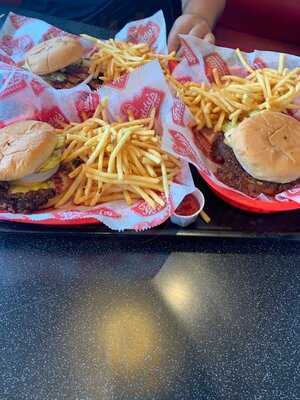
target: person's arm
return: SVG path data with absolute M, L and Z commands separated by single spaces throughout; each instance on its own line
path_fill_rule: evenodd
M 182 0 L 182 10 L 183 14 L 176 20 L 169 35 L 168 43 L 170 51 L 178 49 L 179 43 L 179 34 L 190 34 L 204 39 L 213 42 L 214 38 L 212 31 L 217 19 L 224 9 L 226 0 Z

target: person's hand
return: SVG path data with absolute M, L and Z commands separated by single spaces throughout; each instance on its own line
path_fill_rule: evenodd
M 198 37 L 207 41 L 214 44 L 215 39 L 210 26 L 206 19 L 197 14 L 183 14 L 176 20 L 171 30 L 169 35 L 168 42 L 169 51 L 176 51 L 180 44 L 179 34 L 189 34 Z

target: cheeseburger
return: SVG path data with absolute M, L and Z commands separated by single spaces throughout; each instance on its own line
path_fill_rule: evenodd
M 229 130 L 223 135 L 219 135 L 213 145 L 212 158 L 222 165 L 217 169 L 216 176 L 223 183 L 250 196 L 255 196 L 261 194 L 272 196 L 289 189 L 300 183 L 300 123 L 294 118 L 279 112 L 264 111 L 256 114 L 246 119 L 237 126 Z
M 63 139 L 61 135 L 57 134 L 49 124 L 39 121 L 30 120 L 14 123 L 4 128 L 0 129 L 0 208 L 11 212 L 26 213 L 34 211 L 46 206 L 50 199 L 54 197 L 62 191 L 67 183 L 65 175 L 59 169 L 63 144 Z
M 89 66 L 87 62 L 84 58 L 84 54 L 85 50 L 79 40 L 69 36 L 64 36 L 62 37 L 56 37 L 40 43 L 27 52 L 25 60 L 25 67 L 32 72 L 43 77 L 52 87 L 59 89 L 70 88 L 84 82 L 89 84 L 92 89 L 97 89 L 100 85 L 100 81 L 96 79 L 91 80 L 89 73 Z

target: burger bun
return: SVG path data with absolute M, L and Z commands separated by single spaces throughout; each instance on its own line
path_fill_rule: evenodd
M 46 75 L 60 70 L 76 62 L 82 58 L 84 51 L 84 49 L 80 42 L 76 39 L 68 36 L 63 36 L 61 37 L 56 37 L 40 43 L 27 52 L 25 60 L 26 66 L 34 73 L 38 75 Z
M 259 180 L 277 183 L 288 183 L 297 180 L 300 176 L 300 123 L 294 118 L 279 112 L 264 111 L 246 119 L 240 123 L 238 127 L 231 130 L 225 134 L 225 141 L 232 149 L 237 159 L 245 171 L 253 177 Z
M 4 128 L 0 129 L 0 181 L 11 181 L 20 179 L 37 171 L 48 158 L 50 157 L 56 146 L 57 138 L 53 131 L 53 127 L 47 123 L 31 120 L 27 120 L 14 123 Z

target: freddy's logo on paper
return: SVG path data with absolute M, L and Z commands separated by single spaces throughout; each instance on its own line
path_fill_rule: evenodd
M 184 76 L 177 78 L 176 76 L 176 79 L 177 81 L 183 84 L 189 82 L 193 81 L 192 80 L 192 77 L 188 76 Z
M 2 62 L 8 64 L 13 65 L 14 63 L 6 53 L 0 49 L 0 62 Z
M 144 200 L 138 200 L 135 204 L 131 209 L 135 214 L 145 217 L 154 215 L 161 211 L 164 207 L 158 204 L 154 209 L 149 206 Z M 162 194 L 162 197 L 165 201 L 165 198 Z
M 95 214 L 95 210 L 97 214 L 102 216 L 111 218 L 115 219 L 119 219 L 123 216 L 122 215 L 113 209 L 108 207 L 101 206 L 101 207 L 96 208 L 96 210 L 94 209 L 85 211 L 85 213 L 90 214 Z
M 180 52 L 187 61 L 189 66 L 191 66 L 199 64 L 199 60 L 191 48 L 184 39 L 181 39 L 181 43 Z
M 54 106 L 48 109 L 44 108 L 39 114 L 39 120 L 46 122 L 47 122 L 51 125 L 56 128 L 62 128 L 64 125 L 69 123 L 68 119 L 65 116 L 58 106 Z
M 174 152 L 180 156 L 187 158 L 187 159 L 196 164 L 199 162 L 198 158 L 195 152 L 188 141 L 183 134 L 174 130 L 169 130 L 169 132 L 173 140 L 172 149 L 173 147 Z
M 155 218 L 150 222 L 146 221 L 137 223 L 133 226 L 133 230 L 138 231 L 144 231 L 148 229 L 152 228 L 161 224 L 166 220 L 168 216 L 166 217 L 159 218 Z
M 176 98 L 173 103 L 172 110 L 172 118 L 174 123 L 181 126 L 184 126 L 184 120 L 185 106 L 181 101 L 180 99 Z
M 267 68 L 267 66 L 265 62 L 260 57 L 256 57 L 254 60 L 253 64 L 253 68 L 256 69 L 260 69 Z
M 99 103 L 99 97 L 97 93 L 95 93 L 81 92 L 78 97 L 78 98 L 75 102 L 76 110 L 77 108 L 78 115 L 80 115 L 84 112 L 85 113 L 89 116 L 94 113 L 94 112 L 96 108 Z
M 121 107 L 121 111 L 126 117 L 130 111 L 136 119 L 140 118 L 144 118 L 148 117 L 152 109 L 155 108 L 158 113 L 165 95 L 163 91 L 153 88 L 149 87 L 145 87 L 142 91 L 141 95 L 134 97 L 133 100 L 125 102 Z
M 10 20 L 13 26 L 17 29 L 18 29 L 24 25 L 25 24 L 29 22 L 30 22 L 31 18 L 26 17 L 21 15 L 13 14 L 11 15 L 10 16 Z
M 17 73 L 16 73 L 9 79 L 8 83 L 6 77 L 1 77 L 1 74 L 0 77 L 0 98 L 2 99 L 18 92 L 24 89 L 27 85 L 26 81 Z
M 118 89 L 122 90 L 126 88 L 129 78 L 129 74 L 127 73 L 120 77 L 106 84 L 106 86 L 109 86 Z
M 151 21 L 147 23 L 129 27 L 128 32 L 128 41 L 134 43 L 134 44 L 143 43 L 147 43 L 150 47 L 153 46 L 159 36 L 160 32 L 160 26 L 155 23 Z
M 30 84 L 31 87 L 34 93 L 38 98 L 45 89 L 45 86 L 43 85 L 38 81 L 34 79 L 33 78 Z
M 34 44 L 33 40 L 32 39 L 29 35 L 24 35 L 20 37 L 16 38 L 14 38 L 10 35 L 4 35 L 0 41 L 0 49 L 7 53 L 10 56 L 18 54 L 22 54 L 26 52 L 32 48 Z
M 205 71 L 205 73 L 210 82 L 214 82 L 213 71 L 215 68 L 220 76 L 228 75 L 230 74 L 229 69 L 226 63 L 223 59 L 218 53 L 214 52 L 209 54 L 204 57 Z
M 43 34 L 42 41 L 46 41 L 46 40 L 62 36 L 72 36 L 71 34 L 64 32 L 58 28 L 53 26 L 54 27 L 50 27 L 47 32 Z

